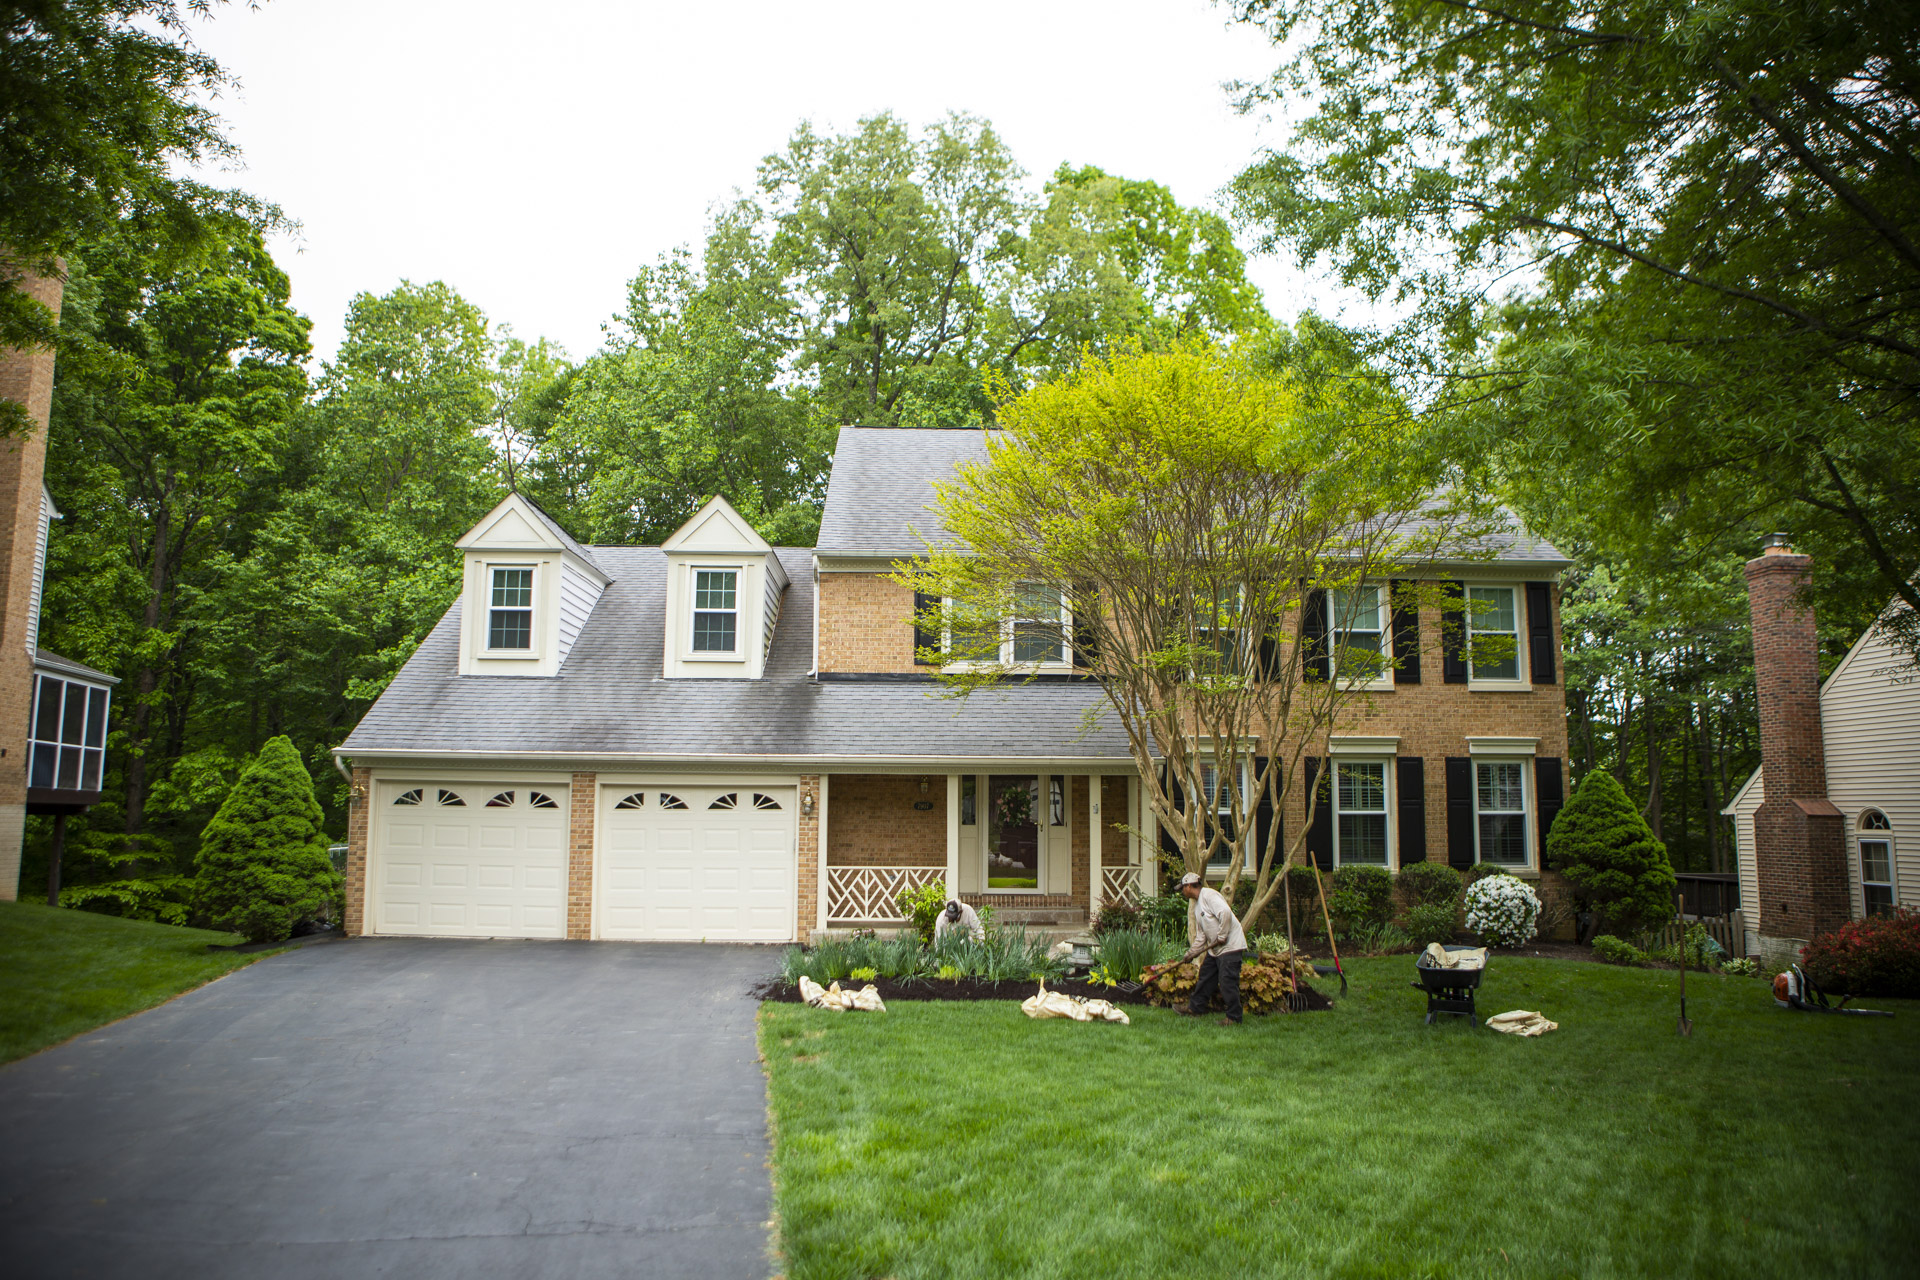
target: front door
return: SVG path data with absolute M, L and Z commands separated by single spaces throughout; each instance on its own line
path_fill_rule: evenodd
M 1040 837 L 1040 777 L 1033 775 L 991 775 L 988 779 L 986 882 L 987 891 L 1041 891 L 1044 860 Z

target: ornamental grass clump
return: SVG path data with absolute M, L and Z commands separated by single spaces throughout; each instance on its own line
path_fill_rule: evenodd
M 241 933 L 251 942 L 283 941 L 300 923 L 336 914 L 342 894 L 341 878 L 333 867 L 310 774 L 288 736 L 282 735 L 270 739 L 243 773 L 202 834 L 193 893 L 193 909 L 216 925 Z
M 1533 938 L 1541 907 L 1539 900 L 1530 887 L 1511 875 L 1491 875 L 1479 879 L 1468 888 L 1465 897 L 1465 916 L 1467 927 L 1492 945 L 1508 947 L 1520 946 Z
M 1137 931 L 1111 931 L 1097 934 L 1100 966 L 1109 974 L 1116 975 L 1115 981 L 1137 981 L 1143 968 L 1162 959 L 1169 948 L 1178 944 Z

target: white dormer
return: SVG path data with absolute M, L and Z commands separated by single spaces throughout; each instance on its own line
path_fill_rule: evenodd
M 465 553 L 459 674 L 465 675 L 556 676 L 588 615 L 611 579 L 595 563 L 589 550 L 570 537 L 533 502 L 513 492 L 456 544 Z
M 771 546 L 721 497 L 715 496 L 663 544 L 667 562 L 664 674 L 667 678 L 761 678 L 788 578 Z

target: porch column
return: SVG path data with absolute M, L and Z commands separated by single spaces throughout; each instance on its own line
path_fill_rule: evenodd
M 816 801 L 817 813 L 818 868 L 817 915 L 816 928 L 824 933 L 828 923 L 828 870 L 830 858 L 829 829 L 829 775 L 824 772 L 819 775 Z
M 960 899 L 959 849 L 961 780 L 959 774 L 948 774 L 946 780 L 946 867 L 945 871 L 946 895 L 950 901 Z
M 1149 881 L 1148 848 L 1144 833 L 1150 829 L 1151 815 L 1146 795 L 1138 777 L 1130 774 L 1128 781 L 1129 809 L 1135 815 L 1134 830 L 1129 836 L 1129 861 L 1135 871 L 1137 896 L 1144 896 L 1152 893 L 1158 887 Z
M 1088 850 L 1089 876 L 1089 928 L 1097 923 L 1102 903 L 1103 890 L 1101 798 L 1103 776 L 1097 773 L 1089 776 Z

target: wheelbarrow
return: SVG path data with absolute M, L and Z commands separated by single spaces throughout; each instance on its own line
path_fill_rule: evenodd
M 1415 963 L 1418 979 L 1411 984 L 1427 993 L 1426 1023 L 1431 1025 L 1439 1012 L 1467 1016 L 1471 1025 L 1478 1025 L 1475 992 L 1485 972 L 1484 966 L 1473 968 L 1447 968 L 1431 964 L 1424 952 Z M 1465 946 L 1447 946 L 1447 952 L 1475 950 Z

